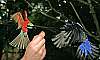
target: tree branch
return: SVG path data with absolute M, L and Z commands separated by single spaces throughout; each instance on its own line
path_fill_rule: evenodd
M 33 9 L 33 7 L 29 2 L 25 0 L 28 5 Z
M 92 6 L 91 0 L 88 0 L 90 11 L 91 15 L 92 14 L 94 21 L 95 26 L 96 25 L 98 35 L 100 36 L 100 29 L 97 17 L 96 16 L 93 5 Z
M 98 38 L 90 33 L 85 27 L 83 23 L 82 22 L 82 21 L 77 12 L 75 8 L 71 2 L 70 3 L 70 4 L 72 7 L 77 17 L 82 25 L 84 30 L 91 36 L 97 40 L 98 40 Z M 99 42 L 100 42 L 100 41 L 99 40 Z
M 54 8 L 52 6 L 49 0 L 47 0 L 47 1 L 49 5 L 52 10 L 60 15 L 60 17 L 66 17 L 64 18 L 69 19 L 67 17 L 60 12 L 59 12 Z
M 85 4 L 86 5 L 90 5 L 88 3 L 82 0 L 76 0 L 79 1 L 81 3 Z
M 51 16 L 43 12 L 39 12 L 42 14 L 54 20 L 64 22 L 64 21 Z
M 51 4 L 49 0 L 47 0 L 48 3 L 51 9 L 57 13 L 61 16 L 61 13 L 54 9 Z
M 54 33 L 58 33 L 55 31 L 58 31 L 59 27 L 49 27 L 43 26 L 35 25 L 30 27 L 35 27 L 45 29 L 50 31 Z

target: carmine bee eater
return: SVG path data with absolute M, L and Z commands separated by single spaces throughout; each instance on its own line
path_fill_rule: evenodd
M 27 31 L 28 33 L 27 25 L 30 24 L 32 25 L 32 22 L 31 24 L 27 16 L 27 11 L 25 9 L 24 13 L 18 12 L 12 15 L 11 18 L 14 20 L 18 23 L 18 28 L 16 29 L 20 29 L 21 27 L 21 32 L 20 33 L 13 41 L 9 43 L 10 45 L 18 48 L 19 49 L 25 49 L 30 41 L 28 37 Z
M 67 20 L 65 21 L 65 25 L 59 29 L 63 30 L 53 38 L 52 37 L 52 41 L 55 43 L 53 44 L 57 46 L 56 47 L 60 48 L 64 47 L 69 46 L 77 48 L 76 56 L 81 60 L 94 60 L 99 57 L 100 52 L 99 49 L 99 47 L 95 44 L 97 43 L 93 43 L 92 39 L 88 34 L 83 28 L 81 25 L 81 24 L 71 21 Z

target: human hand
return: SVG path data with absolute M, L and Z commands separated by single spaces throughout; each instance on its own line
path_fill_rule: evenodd
M 43 58 L 44 58 L 46 54 L 45 43 L 45 38 L 44 40 L 45 33 L 43 31 L 38 35 L 34 36 L 33 40 L 29 43 L 26 49 L 26 51 L 22 59 L 23 60 L 43 60 Z

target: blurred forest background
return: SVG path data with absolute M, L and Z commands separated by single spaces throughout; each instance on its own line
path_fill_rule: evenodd
M 0 56 L 1 60 L 20 60 L 20 59 L 23 55 L 25 50 L 19 50 L 9 45 L 9 41 L 10 43 L 20 32 L 20 30 L 16 30 L 17 26 L 17 24 L 9 17 L 13 14 L 24 9 L 27 9 L 28 13 L 28 17 L 33 24 L 34 25 L 32 29 L 29 29 L 28 34 L 31 41 L 33 37 L 34 36 L 40 32 L 41 31 L 47 32 L 46 33 L 46 45 L 47 53 L 45 59 L 46 60 L 76 60 L 78 59 L 74 56 L 75 54 L 75 50 L 77 49 L 73 49 L 70 47 L 65 47 L 60 49 L 55 47 L 52 42 L 51 39 L 53 37 L 61 31 L 57 28 L 61 28 L 64 24 L 64 21 L 67 20 L 71 20 L 75 22 L 77 22 L 83 25 L 86 30 L 89 34 L 91 36 L 94 38 L 96 39 L 94 40 L 100 41 L 100 0 L 0 0 L 0 33 Z M 96 32 L 96 35 L 92 34 L 95 32 Z M 100 44 L 99 42 L 98 45 Z

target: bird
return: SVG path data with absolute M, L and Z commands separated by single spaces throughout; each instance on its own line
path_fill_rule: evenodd
M 28 11 L 24 10 L 24 13 L 18 12 L 14 13 L 11 17 L 11 19 L 13 19 L 18 25 L 17 29 L 21 29 L 21 31 L 17 37 L 11 42 L 9 43 L 10 45 L 19 49 L 25 49 L 30 41 L 28 35 L 28 26 L 27 28 L 28 25 L 33 26 L 33 25 L 29 20 L 27 16 L 27 12 Z
M 73 20 L 65 20 L 64 24 L 65 23 L 60 29 L 61 30 L 60 33 L 56 34 L 51 40 L 52 40 L 54 45 L 58 48 L 60 48 L 68 46 L 77 48 L 76 54 L 75 55 L 78 59 L 83 60 L 92 60 L 99 57 L 99 52 L 100 54 L 99 47 L 97 45 L 92 42 L 91 43 L 92 38 L 93 37 L 89 36 L 89 34 L 85 31 L 83 27 L 80 23 L 72 21 Z

